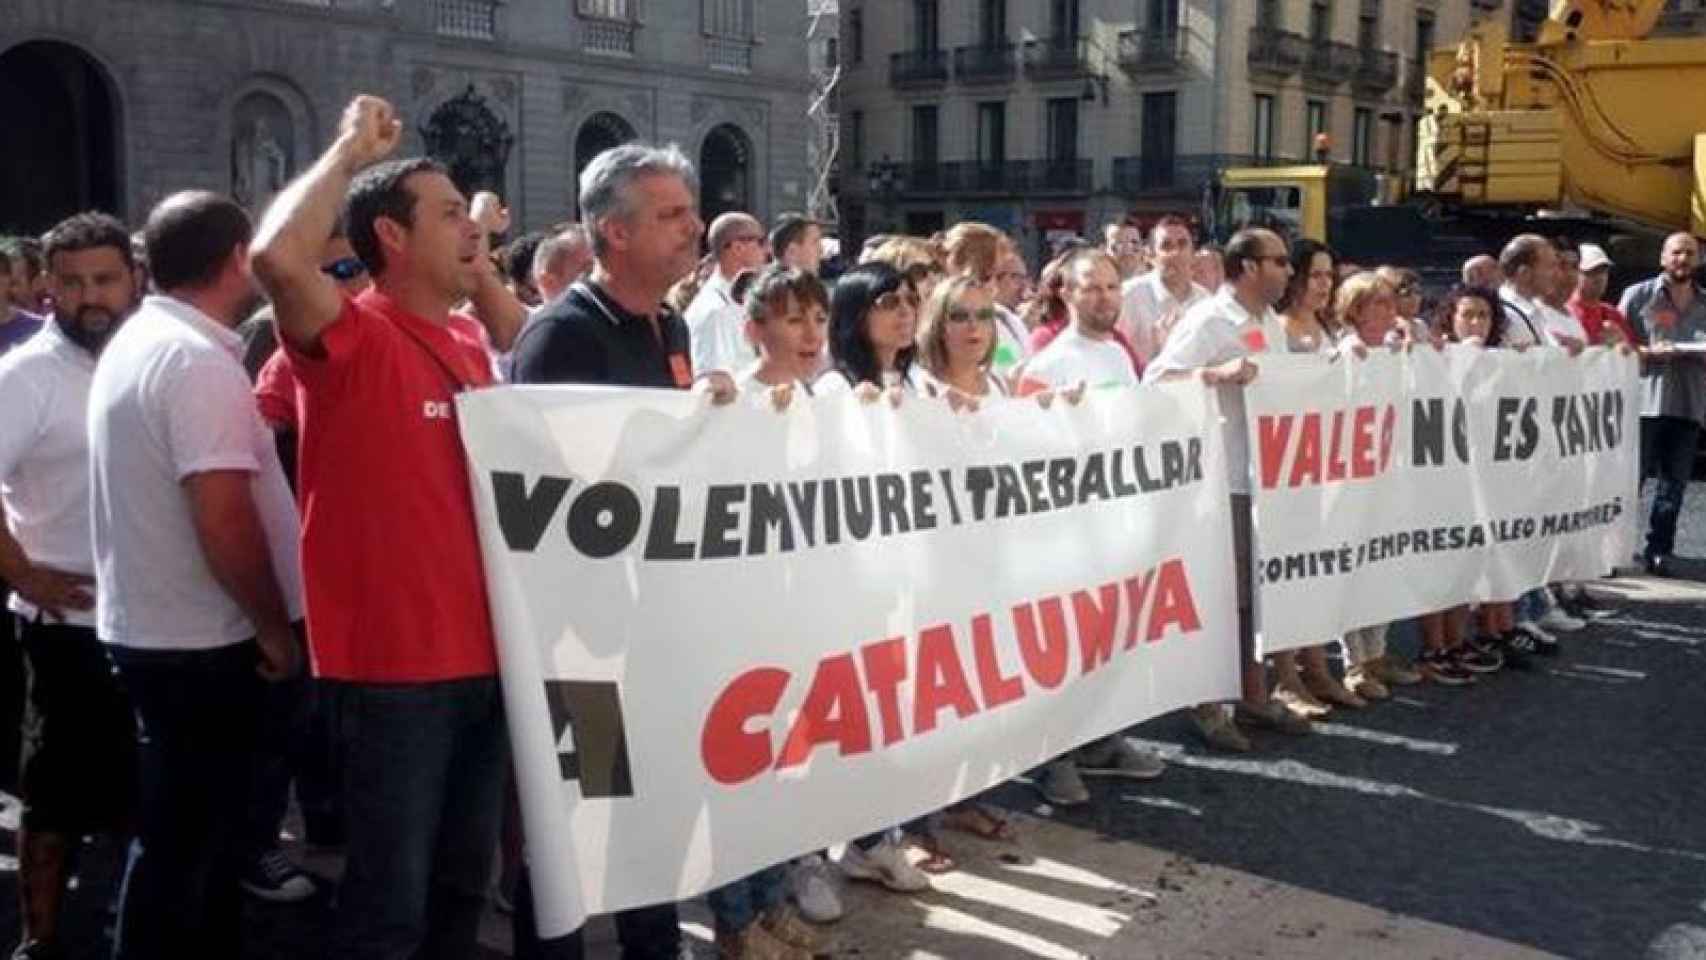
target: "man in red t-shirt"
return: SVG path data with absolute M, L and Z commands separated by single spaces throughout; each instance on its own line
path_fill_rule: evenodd
M 1580 246 L 1580 262 L 1576 286 L 1567 303 L 1568 310 L 1582 326 L 1590 345 L 1614 345 L 1619 343 L 1638 344 L 1627 318 L 1618 309 L 1602 300 L 1607 288 L 1610 268 L 1614 265 L 1602 247 L 1590 243 Z
M 255 239 L 252 270 L 273 301 L 280 338 L 298 383 L 303 566 L 312 664 L 331 692 L 345 794 L 349 853 L 331 954 L 343 958 L 473 955 L 498 829 L 508 754 L 495 651 L 468 477 L 455 421 L 454 395 L 492 382 L 484 343 L 451 308 L 469 298 L 493 346 L 508 350 L 525 316 L 485 255 L 485 232 L 440 164 L 421 158 L 380 163 L 397 147 L 403 129 L 388 102 L 360 95 L 347 108 L 333 146 L 274 202 Z M 320 268 L 320 251 L 344 206 L 350 242 L 373 278 L 374 288 L 350 300 Z

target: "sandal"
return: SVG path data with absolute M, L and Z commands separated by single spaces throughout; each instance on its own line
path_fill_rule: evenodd
M 943 844 L 939 836 L 932 831 L 912 837 L 913 843 L 926 853 L 926 858 L 916 864 L 917 868 L 925 873 L 936 875 L 948 873 L 957 869 L 957 861 Z
M 985 805 L 974 803 L 965 803 L 957 805 L 944 813 L 943 823 L 945 827 L 967 833 L 987 841 L 998 842 L 1013 842 L 1018 838 L 1011 822 Z

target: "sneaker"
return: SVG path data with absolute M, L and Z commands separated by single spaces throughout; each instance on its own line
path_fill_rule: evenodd
M 1526 633 L 1519 630 L 1514 630 L 1500 637 L 1500 649 L 1508 667 L 1524 670 L 1532 668 L 1531 660 L 1539 651 L 1533 638 Z
M 1534 648 L 1533 652 L 1543 656 L 1557 656 L 1560 646 L 1558 639 L 1535 623 L 1518 623 L 1515 630 L 1524 634 L 1532 640 Z
M 1478 649 L 1467 644 L 1461 644 L 1443 653 L 1457 666 L 1472 674 L 1489 674 L 1497 672 L 1505 666 L 1504 656 L 1496 650 Z
M 1390 699 L 1391 695 L 1389 688 L 1369 669 L 1364 666 L 1353 666 L 1346 672 L 1344 685 L 1356 695 L 1366 700 L 1374 701 Z
M 1560 605 L 1573 617 L 1587 621 L 1602 619 L 1615 615 L 1618 611 L 1609 605 L 1596 599 L 1587 590 L 1583 589 L 1560 598 Z
M 825 936 L 790 907 L 784 904 L 767 912 L 760 921 L 774 937 L 791 946 L 811 954 L 823 951 L 827 944 Z
M 1402 654 L 1393 651 L 1389 651 L 1373 662 L 1377 678 L 1389 686 L 1406 686 L 1422 683 L 1422 675 L 1413 663 Z
M 733 933 L 718 931 L 715 937 L 715 944 L 720 960 L 811 960 L 813 954 L 809 951 L 793 946 L 778 938 L 760 922 L 755 921 L 739 932 Z
M 240 880 L 241 886 L 250 894 L 264 901 L 275 903 L 297 903 L 313 897 L 317 889 L 313 881 L 278 849 L 274 848 L 262 853 L 252 861 Z
M 1039 789 L 1045 799 L 1055 806 L 1068 807 L 1083 805 L 1090 800 L 1090 794 L 1082 779 L 1076 764 L 1070 754 L 1047 763 Z
M 1455 663 L 1448 651 L 1424 651 L 1418 667 L 1426 679 L 1436 684 L 1447 686 L 1462 686 L 1476 683 L 1475 675 Z
M 879 883 L 894 892 L 913 893 L 929 889 L 931 885 L 927 876 L 908 860 L 899 844 L 890 837 L 868 850 L 861 849 L 857 844 L 848 844 L 839 863 L 841 871 L 850 878 Z
M 1136 748 L 1123 736 L 1117 734 L 1101 742 L 1092 743 L 1076 752 L 1074 759 L 1079 773 L 1125 777 L 1138 780 L 1154 780 L 1166 771 L 1166 764 L 1155 751 Z
M 1270 699 L 1293 716 L 1306 721 L 1324 719 L 1332 713 L 1332 708 L 1319 700 L 1311 693 L 1305 690 L 1284 686 L 1276 686 Z
M 1219 704 L 1204 704 L 1192 709 L 1192 717 L 1198 731 L 1208 746 L 1214 749 L 1227 752 L 1246 753 L 1252 749 L 1250 742 L 1237 728 L 1225 709 Z
M 1587 621 L 1572 616 L 1560 606 L 1554 605 L 1547 610 L 1534 624 L 1548 632 L 1573 632 L 1581 630 L 1587 625 Z
M 1279 704 L 1271 701 L 1258 706 L 1250 705 L 1241 701 L 1234 706 L 1233 722 L 1257 729 L 1264 729 L 1294 735 L 1306 735 L 1313 732 L 1313 723 L 1294 716 Z
M 800 914 L 812 922 L 823 924 L 836 922 L 844 915 L 844 907 L 825 860 L 821 854 L 812 854 L 798 859 L 791 864 L 788 871 L 788 891 Z

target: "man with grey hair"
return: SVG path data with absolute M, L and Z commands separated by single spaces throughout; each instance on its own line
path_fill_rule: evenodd
M 535 251 L 531 267 L 532 280 L 541 297 L 541 305 L 551 303 L 564 293 L 573 282 L 580 279 L 591 267 L 593 254 L 586 230 L 580 224 L 572 224 L 541 242 Z
M 1497 258 L 1487 254 L 1481 254 L 1472 257 L 1465 261 L 1461 269 L 1461 281 L 1467 286 L 1496 290 L 1502 279 Z
M 709 250 L 716 267 L 687 308 L 684 314 L 690 337 L 692 367 L 698 372 L 724 370 L 733 373 L 756 360 L 756 353 L 744 334 L 746 317 L 744 309 L 734 296 L 733 285 L 742 272 L 758 269 L 765 261 L 765 234 L 758 220 L 745 212 L 727 212 L 712 222 L 707 235 Z
M 695 266 L 704 227 L 696 209 L 697 181 L 694 168 L 678 148 L 631 143 L 600 153 L 580 176 L 581 220 L 590 237 L 595 259 L 591 274 L 541 309 L 519 338 L 512 359 L 511 380 L 520 384 L 592 384 L 683 389 L 693 384 L 687 325 L 663 300 L 671 285 Z M 681 949 L 678 915 L 673 903 L 620 912 L 615 918 L 624 957 L 674 958 Z M 534 925 L 529 880 L 524 870 L 515 898 L 514 927 L 517 957 L 582 956 L 581 931 L 572 934 L 564 945 L 541 945 Z
M 1584 337 L 1574 319 L 1548 305 L 1545 300 L 1557 286 L 1560 261 L 1556 246 L 1545 237 L 1531 233 L 1518 235 L 1508 242 L 1501 252 L 1499 265 L 1505 281 L 1499 292 L 1507 322 L 1503 339 L 1511 346 L 1554 345 L 1563 346 L 1573 354 L 1582 349 Z

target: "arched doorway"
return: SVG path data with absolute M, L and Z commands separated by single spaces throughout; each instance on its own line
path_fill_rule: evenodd
M 723 212 L 734 211 L 752 212 L 752 144 L 745 133 L 736 126 L 724 124 L 713 128 L 707 135 L 700 150 L 699 169 L 701 184 L 701 216 L 708 223 Z
M 470 84 L 465 91 L 436 108 L 421 131 L 429 155 L 445 165 L 452 180 L 470 201 L 480 191 L 490 191 L 503 197 L 506 193 L 506 169 L 514 138 L 505 122 L 493 113 L 483 97 Z
M 30 41 L 0 52 L 0 103 L 5 104 L 3 122 L 8 137 L 0 152 L 0 232 L 40 233 L 71 213 L 95 208 L 122 216 L 120 128 L 116 95 L 106 71 L 86 53 L 73 45 L 55 41 Z
M 578 183 L 578 177 L 597 155 L 604 151 L 636 139 L 636 132 L 628 122 L 618 115 L 608 112 L 599 112 L 588 118 L 581 126 L 575 138 L 574 147 L 575 176 Z

